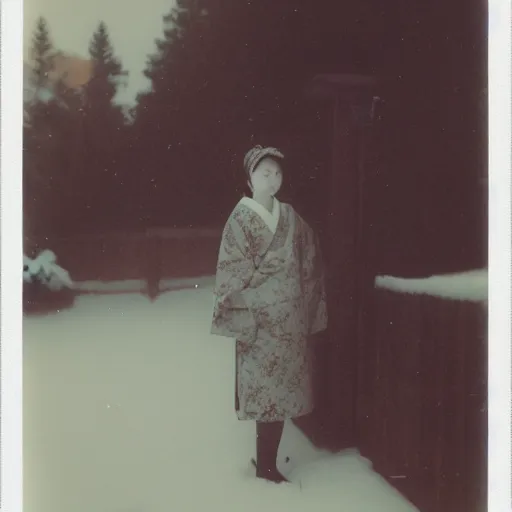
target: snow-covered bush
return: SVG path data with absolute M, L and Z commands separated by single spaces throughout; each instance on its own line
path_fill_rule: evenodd
M 53 310 L 58 310 L 72 305 L 74 301 L 74 284 L 67 271 L 57 264 L 57 259 L 55 254 L 49 250 L 43 250 L 36 258 L 32 259 L 25 255 L 23 257 L 23 299 L 25 312 L 47 312 Z
M 64 288 L 73 288 L 73 282 L 70 277 L 68 272 L 56 263 L 57 257 L 51 250 L 43 250 L 34 260 L 24 255 L 23 268 L 23 278 L 25 283 L 31 283 L 38 281 L 46 285 L 51 290 L 55 291 Z

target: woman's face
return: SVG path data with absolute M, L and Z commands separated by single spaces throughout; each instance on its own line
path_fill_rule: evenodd
M 275 196 L 280 189 L 282 184 L 282 169 L 278 162 L 271 158 L 264 158 L 256 167 L 251 176 L 251 181 L 249 185 L 253 193 L 259 195 L 266 195 Z

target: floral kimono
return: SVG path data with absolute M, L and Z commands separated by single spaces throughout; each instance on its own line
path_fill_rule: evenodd
M 231 214 L 224 229 L 219 254 L 214 295 L 214 311 L 211 333 L 236 339 L 236 407 L 239 420 L 279 421 L 308 414 L 313 410 L 312 373 L 308 337 L 323 330 L 327 327 L 327 313 L 323 271 L 318 245 L 311 229 L 292 207 L 275 199 L 272 214 L 251 198 L 244 197 Z

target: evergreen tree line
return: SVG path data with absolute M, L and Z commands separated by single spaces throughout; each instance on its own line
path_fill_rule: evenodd
M 112 102 L 126 75 L 103 22 L 92 36 L 88 54 L 95 63 L 93 79 L 81 91 L 58 90 L 55 99 L 48 103 L 37 102 L 31 106 L 31 124 L 25 132 L 25 212 L 34 231 L 66 234 L 81 231 L 136 230 L 151 226 L 221 225 L 243 188 L 242 154 L 256 143 L 278 145 L 290 156 L 285 169 L 288 174 L 286 195 L 293 198 L 322 193 L 322 186 L 315 186 L 326 173 L 331 152 L 331 105 L 305 99 L 304 87 L 318 73 L 360 73 L 374 75 L 382 81 L 383 121 L 380 131 L 378 176 L 373 177 L 382 189 L 380 218 L 387 238 L 397 244 L 417 232 L 421 237 L 436 236 L 440 225 L 447 230 L 467 229 L 467 240 L 484 225 L 481 180 L 485 172 L 485 54 L 485 4 L 474 0 L 470 8 L 460 0 L 452 3 L 395 0 L 385 6 L 377 0 L 351 2 L 284 0 L 180 0 L 163 18 L 163 35 L 155 40 L 155 51 L 148 57 L 144 74 L 152 84 L 150 90 L 139 94 L 130 111 Z M 45 58 L 53 51 L 48 26 L 40 20 L 33 41 L 36 79 L 44 79 Z
M 108 225 L 109 212 L 116 203 L 116 197 L 122 184 L 120 156 L 125 148 L 130 128 L 124 108 L 112 101 L 127 74 L 116 57 L 105 24 L 101 22 L 92 36 L 89 47 L 89 56 L 94 64 L 94 72 L 91 80 L 78 90 L 66 86 L 64 76 L 52 84 L 52 95 L 48 98 L 38 94 L 26 107 L 27 121 L 24 127 L 23 161 L 24 183 L 24 206 L 25 228 L 29 234 L 42 235 L 60 234 L 65 235 L 90 229 L 105 219 Z M 40 17 L 33 36 L 30 60 L 30 83 L 35 90 L 48 89 L 52 60 L 60 52 L 53 45 L 46 21 Z

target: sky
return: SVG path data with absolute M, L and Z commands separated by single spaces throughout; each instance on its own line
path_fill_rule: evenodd
M 47 20 L 54 45 L 57 49 L 82 56 L 87 56 L 89 42 L 100 21 L 104 21 L 108 28 L 116 56 L 121 59 L 124 67 L 129 73 L 126 89 L 120 91 L 116 99 L 122 103 L 133 103 L 138 92 L 147 88 L 149 83 L 142 73 L 148 56 L 155 51 L 155 39 L 163 34 L 163 15 L 168 13 L 175 4 L 175 0 L 149 0 L 129 2 L 125 0 L 89 0 L 79 2 L 75 0 L 24 0 L 24 35 L 25 55 L 27 55 L 33 31 L 38 17 L 42 16 Z

